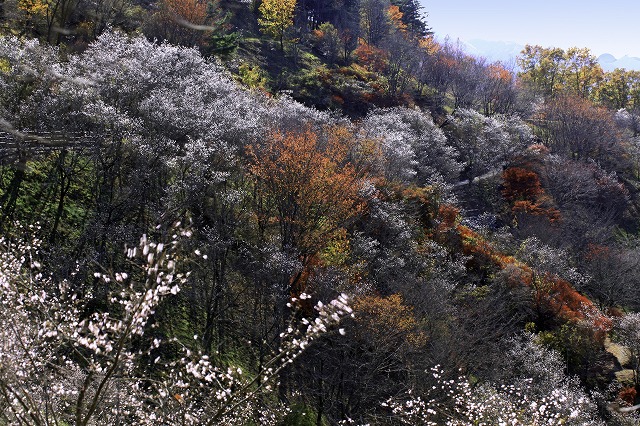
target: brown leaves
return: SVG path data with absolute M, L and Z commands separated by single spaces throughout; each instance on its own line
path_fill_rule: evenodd
M 320 134 L 307 127 L 301 131 L 284 132 L 277 130 L 271 132 L 266 143 L 259 147 L 249 146 L 247 150 L 250 162 L 249 171 L 256 179 L 258 189 L 273 211 L 264 213 L 271 215 L 279 225 L 283 245 L 296 247 L 306 254 L 316 254 L 337 230 L 359 214 L 364 208 L 364 201 L 359 193 L 364 175 L 357 172 L 351 161 L 351 153 L 353 145 L 352 135 L 346 128 L 340 127 L 325 128 Z
M 361 297 L 354 302 L 354 311 L 362 332 L 368 333 L 378 344 L 396 346 L 405 341 L 414 346 L 421 346 L 426 341 L 427 337 L 424 332 L 420 329 L 419 324 L 414 315 L 413 308 L 404 304 L 401 295 L 393 294 L 387 297 L 382 297 L 375 295 Z
M 510 167 L 503 172 L 502 177 L 504 182 L 503 185 L 502 195 L 508 201 L 512 203 L 512 213 L 526 213 L 538 216 L 544 216 L 548 218 L 551 223 L 556 222 L 561 219 L 560 213 L 556 208 L 549 206 L 551 200 L 545 193 L 540 181 L 538 174 L 534 171 L 526 168 L 518 167 Z
M 169 12 L 175 15 L 175 19 L 181 21 L 185 21 L 192 24 L 199 25 L 204 24 L 207 18 L 207 3 L 200 0 L 164 0 L 164 4 L 169 10 Z
M 542 106 L 535 118 L 536 124 L 545 129 L 549 135 L 549 140 L 548 144 L 552 151 L 565 154 L 573 159 L 583 161 L 591 159 L 601 162 L 611 157 L 619 157 L 620 151 L 618 144 L 619 137 L 611 113 L 607 110 L 594 104 L 588 100 L 573 96 L 560 96 Z
M 388 64 L 389 54 L 387 51 L 366 43 L 360 43 L 355 51 L 359 63 L 363 65 L 367 70 L 377 72 L 382 72 L 387 68 Z

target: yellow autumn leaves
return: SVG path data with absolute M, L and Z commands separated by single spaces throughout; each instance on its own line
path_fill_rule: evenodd
M 284 47 L 284 34 L 293 24 L 294 13 L 296 5 L 296 0 L 263 0 L 259 7 L 259 11 L 262 17 L 258 19 L 262 32 L 279 40 L 281 51 Z

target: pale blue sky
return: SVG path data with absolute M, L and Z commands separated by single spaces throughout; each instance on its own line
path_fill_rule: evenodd
M 625 55 L 640 57 L 640 1 L 622 0 L 595 1 L 588 0 L 420 0 L 427 15 L 427 22 L 439 38 L 449 35 L 453 39 L 469 40 L 476 39 L 495 41 L 515 42 L 521 44 L 537 44 L 547 47 L 588 47 L 595 56 L 608 52 L 618 57 Z

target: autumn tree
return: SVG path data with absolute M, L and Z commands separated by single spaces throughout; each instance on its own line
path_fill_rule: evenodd
M 502 174 L 503 182 L 502 196 L 512 204 L 512 210 L 513 214 L 524 213 L 539 216 L 543 216 L 548 218 L 550 222 L 555 222 L 560 219 L 560 214 L 558 210 L 553 207 L 552 200 L 545 193 L 537 173 L 529 168 L 517 167 L 508 167 Z
M 518 76 L 529 88 L 547 97 L 553 96 L 561 86 L 562 72 L 562 63 L 564 59 L 564 50 L 557 48 L 544 48 L 538 45 L 527 45 L 517 60 L 518 65 L 521 70 Z
M 412 34 L 419 37 L 423 37 L 431 34 L 430 29 L 425 21 L 423 12 L 422 11 L 423 7 L 418 0 L 391 0 L 392 5 L 397 6 L 400 13 L 402 13 L 401 19 L 406 29 Z
M 150 35 L 157 35 L 160 39 L 164 39 L 175 44 L 181 44 L 189 47 L 197 44 L 202 41 L 204 34 L 202 31 L 192 29 L 188 26 L 204 26 L 207 20 L 207 2 L 198 0 L 163 0 L 160 4 L 160 10 L 152 18 L 152 27 L 145 30 Z
M 564 65 L 564 79 L 566 88 L 568 91 L 584 98 L 593 98 L 597 87 L 603 76 L 603 71 L 598 62 L 596 57 L 586 48 L 578 48 L 574 47 L 569 49 L 565 52 Z
M 171 43 L 191 47 L 195 45 L 219 53 L 215 50 L 231 49 L 229 39 L 233 37 L 227 34 L 229 14 L 222 11 L 218 0 L 211 1 L 197 0 L 162 0 L 159 5 L 158 11 L 149 17 L 143 26 L 146 36 L 168 41 Z
M 613 71 L 605 73 L 597 88 L 596 100 L 603 105 L 612 109 L 637 109 L 640 105 L 640 72 L 633 70 L 616 69 Z
M 479 90 L 483 107 L 483 111 L 485 115 L 491 115 L 496 113 L 505 114 L 512 112 L 515 107 L 517 99 L 517 92 L 515 82 L 515 74 L 500 63 L 493 63 L 485 67 Z
M 364 207 L 363 200 L 360 194 L 361 179 L 350 159 L 353 137 L 345 127 L 326 128 L 320 135 L 308 125 L 304 130 L 285 132 L 274 130 L 263 144 L 249 147 L 250 172 L 255 178 L 259 196 L 266 209 L 261 212 L 265 216 L 260 220 L 277 224 L 279 238 L 282 251 L 298 255 L 304 266 L 328 242 L 339 228 L 347 226 L 350 220 L 358 215 Z M 295 286 L 300 276 L 292 278 L 291 285 Z
M 549 147 L 555 152 L 563 153 L 574 159 L 583 161 L 589 159 L 600 161 L 615 155 L 619 147 L 618 137 L 612 115 L 609 111 L 604 108 L 595 105 L 587 99 L 573 96 L 560 96 L 548 102 L 539 110 L 536 119 L 540 127 L 546 130 L 544 136 Z
M 388 0 L 364 0 L 360 2 L 360 22 L 361 36 L 368 45 L 378 46 L 387 34 L 391 27 L 390 16 L 388 12 L 390 6 Z M 397 11 L 397 6 L 395 10 Z
M 262 32 L 279 40 L 280 48 L 282 52 L 284 49 L 284 37 L 286 32 L 294 23 L 293 19 L 296 6 L 296 0 L 263 0 L 259 7 L 259 11 L 262 17 L 258 19 Z

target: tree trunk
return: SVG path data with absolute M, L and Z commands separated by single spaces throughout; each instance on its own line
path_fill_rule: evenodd
M 57 235 L 57 231 L 64 211 L 64 204 L 66 196 L 71 186 L 71 179 L 66 172 L 64 168 L 67 152 L 65 149 L 59 155 L 58 167 L 60 183 L 60 190 L 58 199 L 58 203 L 54 220 L 54 224 L 49 238 L 52 245 L 54 244 Z
M 20 189 L 25 177 L 26 163 L 26 159 L 20 158 L 16 166 L 16 169 L 7 190 L 0 199 L 0 206 L 1 210 L 0 219 L 0 227 L 7 220 L 11 218 L 15 210 L 16 204 Z

